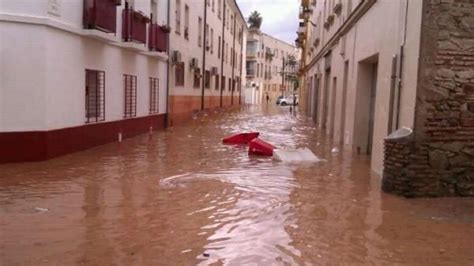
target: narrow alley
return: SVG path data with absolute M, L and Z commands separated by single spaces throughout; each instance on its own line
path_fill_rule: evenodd
M 409 199 L 382 193 L 380 176 L 369 172 L 369 158 L 334 151 L 330 140 L 315 127 L 309 118 L 299 114 L 290 114 L 288 108 L 271 105 L 258 107 L 243 107 L 241 111 L 214 113 L 197 117 L 190 124 L 124 140 L 121 144 L 113 143 L 43 162 L 0 165 L 0 265 L 69 265 L 73 264 L 116 265 L 191 265 L 195 264 L 264 265 L 330 265 L 353 264 L 472 265 L 474 258 L 472 250 L 474 243 L 474 201 L 470 198 Z M 261 137 L 280 148 L 310 148 L 324 162 L 288 164 L 261 157 L 248 157 L 247 147 L 222 145 L 220 140 L 226 135 L 246 131 L 260 131 Z

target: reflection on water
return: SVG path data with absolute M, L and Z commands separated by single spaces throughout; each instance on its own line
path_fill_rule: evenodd
M 65 264 L 184 265 L 202 264 L 256 265 L 387 264 L 472 265 L 474 261 L 474 203 L 472 199 L 453 198 L 408 200 L 380 193 L 380 177 L 370 173 L 368 159 L 341 152 L 333 154 L 330 140 L 302 116 L 290 115 L 287 108 L 245 108 L 240 112 L 216 114 L 197 118 L 187 126 L 156 133 L 152 138 L 141 136 L 126 140 L 120 145 L 114 143 L 40 163 L 0 165 L 0 265 L 18 264 L 37 265 Z M 285 164 L 268 158 L 248 157 L 246 147 L 225 146 L 220 143 L 222 136 L 241 131 L 260 131 L 262 138 L 279 147 L 288 149 L 308 147 L 319 157 L 328 160 L 315 164 Z

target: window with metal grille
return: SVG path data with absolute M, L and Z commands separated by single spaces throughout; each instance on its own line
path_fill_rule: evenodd
M 124 74 L 123 77 L 124 77 L 124 81 L 125 107 L 124 118 L 136 117 L 137 93 L 137 76 Z
M 184 62 L 179 62 L 181 63 L 176 63 L 175 68 L 175 85 L 178 86 L 184 86 L 184 80 L 185 70 L 184 72 L 185 67 Z
M 230 77 L 228 80 L 228 90 L 231 91 L 232 89 L 232 80 Z
M 194 88 L 200 88 L 200 78 L 201 74 L 200 73 L 200 69 L 195 69 L 194 72 L 194 83 L 193 81 Z
M 226 77 L 224 76 L 222 76 L 221 81 L 221 90 L 224 91 L 226 86 Z
M 215 78 L 215 90 L 219 90 L 219 75 L 216 75 Z
M 86 123 L 97 122 L 105 120 L 105 71 L 90 70 L 86 69 L 85 80 L 86 78 L 85 95 L 85 113 Z
M 205 88 L 208 89 L 210 88 L 210 71 L 206 70 L 205 73 Z
M 150 114 L 157 113 L 159 112 L 159 80 L 160 79 L 151 77 L 149 78 L 150 84 L 150 111 L 149 109 Z

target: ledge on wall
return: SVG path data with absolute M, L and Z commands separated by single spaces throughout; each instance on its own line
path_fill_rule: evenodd
M 101 31 L 92 29 L 85 29 L 83 30 L 82 31 L 82 35 L 94 39 L 111 43 L 116 43 L 120 42 L 120 39 L 114 35 Z
M 121 47 L 135 51 L 141 52 L 145 52 L 147 51 L 147 47 L 143 43 L 127 42 L 120 42 L 118 43 L 110 43 L 113 45 Z
M 147 56 L 153 57 L 164 61 L 168 60 L 168 56 L 167 54 L 163 52 L 151 51 L 140 52 L 143 54 Z

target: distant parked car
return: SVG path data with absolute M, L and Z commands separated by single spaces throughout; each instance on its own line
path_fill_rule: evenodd
M 297 105 L 299 104 L 299 100 L 297 95 L 294 99 L 293 95 L 291 95 L 286 97 L 285 97 L 280 100 L 280 104 L 281 106 L 292 105 L 294 104 Z
M 281 103 L 281 99 L 285 98 L 282 96 L 278 96 L 276 102 L 277 106 L 278 105 Z

